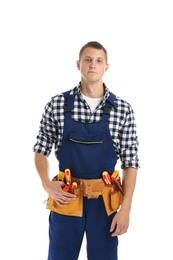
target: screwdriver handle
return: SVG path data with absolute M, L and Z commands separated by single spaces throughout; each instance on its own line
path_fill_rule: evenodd
M 70 169 L 65 169 L 64 174 L 66 182 L 66 183 L 63 189 L 64 191 L 68 192 L 68 191 L 71 187 L 71 174 Z
M 60 181 L 64 181 L 64 172 L 60 171 L 58 175 L 58 180 Z
M 119 171 L 118 170 L 114 170 L 114 171 L 111 176 L 112 177 L 118 179 L 119 177 Z
M 124 196 L 124 194 L 122 186 L 120 180 L 120 178 L 116 179 L 118 178 L 111 177 L 113 181 L 116 186 L 116 188 L 120 191 L 123 196 Z
M 76 182 L 72 182 L 71 188 L 73 188 L 73 189 L 77 187 L 77 183 Z
M 68 186 L 71 182 L 71 174 L 70 169 L 65 169 L 65 174 L 64 172 L 65 176 L 66 183 Z
M 106 184 L 111 184 L 111 179 L 109 173 L 106 171 L 105 170 L 102 174 L 103 179 Z

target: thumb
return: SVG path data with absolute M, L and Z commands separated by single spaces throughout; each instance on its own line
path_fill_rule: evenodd
M 65 186 L 65 183 L 63 181 L 59 181 L 60 186 L 63 187 Z
M 110 228 L 110 232 L 113 232 L 115 230 L 117 223 L 116 219 L 114 218 L 113 218 Z

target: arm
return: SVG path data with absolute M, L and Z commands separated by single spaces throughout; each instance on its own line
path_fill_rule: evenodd
M 60 181 L 52 181 L 50 180 L 49 171 L 49 163 L 48 158 L 44 155 L 35 152 L 35 159 L 34 157 L 36 169 L 38 173 L 42 183 L 42 185 L 45 190 L 56 202 L 59 206 L 62 206 L 67 204 L 74 200 L 76 197 L 76 195 L 63 191 L 62 187 L 64 186 L 64 183 Z
M 110 232 L 112 232 L 112 236 L 120 235 L 126 232 L 129 226 L 129 222 L 131 206 L 132 202 L 133 195 L 136 183 L 137 171 L 139 167 L 138 154 L 138 138 L 136 132 L 136 125 L 135 120 L 134 113 L 131 107 L 129 106 L 126 113 L 126 117 L 124 119 L 124 123 L 119 133 L 120 148 L 119 152 L 122 163 L 122 167 L 123 171 L 122 180 L 123 189 L 124 193 L 123 202 L 120 209 L 114 217 L 111 224 Z
M 129 223 L 130 213 L 133 195 L 135 187 L 137 174 L 137 170 L 138 169 L 129 167 L 123 169 L 123 182 L 122 180 L 123 189 L 124 193 L 123 202 L 120 209 L 114 217 L 111 225 L 110 232 L 114 232 L 112 234 L 112 236 L 114 236 L 120 235 L 128 231 L 127 230 L 129 225 Z

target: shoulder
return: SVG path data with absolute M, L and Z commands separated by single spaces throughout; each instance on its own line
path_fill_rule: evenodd
M 131 109 L 132 107 L 130 103 L 126 100 L 121 98 L 122 97 L 116 96 L 115 97 L 115 102 L 117 103 L 118 107 L 118 108 Z
M 106 87 L 106 85 L 104 85 L 105 87 L 105 100 L 108 100 L 113 106 L 115 110 L 121 110 L 123 112 L 127 111 L 132 110 L 132 107 L 130 103 L 126 100 L 117 95 L 111 91 Z
M 51 97 L 49 101 L 47 102 L 46 106 L 56 107 L 63 106 L 64 104 L 65 98 L 68 93 L 71 94 L 73 94 L 75 92 L 74 89 L 69 89 L 68 91 L 60 92 L 60 93 L 55 95 Z
M 63 108 L 64 102 L 64 98 L 62 93 L 52 96 L 46 104 L 45 107 L 45 111 L 50 113 L 52 113 L 50 112 L 55 113 L 53 112 L 61 108 L 62 106 Z
M 56 95 L 51 97 L 51 101 L 54 102 L 58 102 L 64 100 L 67 95 L 76 95 L 76 87 L 72 89 L 70 89 L 68 90 L 60 93 Z
M 134 114 L 134 112 L 131 104 L 126 100 L 122 98 L 121 97 L 114 94 L 113 93 L 114 97 L 114 101 L 115 105 L 114 104 L 114 109 L 113 109 L 115 114 L 118 114 L 123 116 L 127 115 L 126 116 L 129 114 L 132 114 L 130 115 Z
M 49 102 L 53 103 L 57 103 L 63 101 L 64 99 L 64 97 L 63 92 L 58 94 L 57 94 L 51 97 L 51 98 Z

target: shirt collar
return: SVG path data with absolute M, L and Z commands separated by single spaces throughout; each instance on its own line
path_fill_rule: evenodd
M 105 89 L 105 93 L 101 103 L 104 104 L 105 104 L 106 101 L 110 94 L 110 92 L 108 88 L 106 86 L 104 82 L 103 85 Z M 79 84 L 75 87 L 74 92 L 74 94 L 77 94 L 82 101 L 83 99 L 81 92 L 81 82 L 79 82 Z

